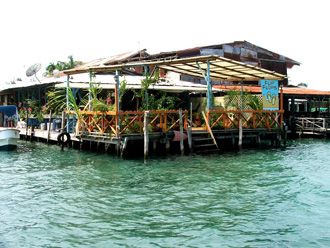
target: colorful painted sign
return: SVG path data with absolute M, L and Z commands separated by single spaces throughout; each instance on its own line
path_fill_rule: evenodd
M 263 109 L 266 110 L 279 110 L 279 98 L 278 94 L 279 90 L 278 81 L 276 80 L 260 80 L 261 84 L 262 93 L 263 105 Z

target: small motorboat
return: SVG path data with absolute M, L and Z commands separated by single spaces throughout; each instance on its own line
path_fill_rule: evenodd
M 0 106 L 0 150 L 12 150 L 16 148 L 17 146 L 17 142 L 20 137 L 20 130 L 13 128 L 13 127 L 17 121 L 18 117 L 17 107 L 13 105 L 8 105 L 10 106 Z
M 20 130 L 16 129 L 6 128 L 4 129 L 0 129 L 0 150 L 5 150 L 7 151 L 16 149 L 17 145 L 17 142 L 20 136 L 20 134 L 19 136 Z

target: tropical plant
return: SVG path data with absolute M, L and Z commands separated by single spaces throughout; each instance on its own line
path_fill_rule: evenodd
M 257 97 L 259 96 L 248 94 L 245 97 L 245 101 L 246 105 L 250 107 L 251 109 L 256 110 L 263 110 L 263 105 L 262 101 Z
M 232 108 L 237 109 L 241 109 L 243 105 L 244 106 L 248 106 L 250 108 L 254 110 L 261 110 L 263 109 L 263 105 L 261 100 L 259 99 L 257 95 L 253 95 L 248 92 L 248 90 L 242 91 L 238 91 L 236 87 L 232 89 L 225 92 L 228 94 L 225 97 L 225 109 L 228 109 Z
M 51 110 L 56 114 L 61 112 L 66 109 L 66 97 L 67 91 L 66 93 L 66 88 L 53 88 L 47 92 L 47 109 Z
M 56 64 L 52 62 L 45 68 L 46 70 L 46 72 L 42 75 L 46 77 L 47 76 L 53 75 L 53 71 L 56 69 L 60 71 L 61 71 L 73 68 L 79 65 L 83 64 L 83 62 L 79 61 L 74 61 L 73 57 L 71 54 L 69 57 L 68 55 L 69 62 L 57 61 L 57 63 Z
M 173 96 L 169 96 L 166 92 L 154 91 L 152 92 L 154 93 L 149 94 L 148 90 L 151 85 L 155 85 L 160 83 L 162 82 L 166 82 L 166 79 L 160 77 L 160 75 L 159 70 L 155 72 L 153 77 L 150 77 L 150 73 L 147 74 L 145 78 L 141 80 L 141 89 L 134 92 L 134 97 L 142 99 L 141 103 L 140 110 L 156 109 L 160 110 L 161 109 L 165 110 L 168 109 L 176 109 L 181 102 L 182 104 L 182 100 L 178 97 Z
M 86 106 L 90 104 L 89 103 L 91 103 L 93 112 L 94 111 L 98 111 L 103 113 L 113 110 L 113 107 L 109 106 L 107 101 L 108 100 L 104 101 L 98 98 L 98 95 L 102 92 L 103 88 L 101 86 L 100 88 L 100 83 L 96 84 L 92 84 L 90 89 L 89 90 L 90 94 L 92 94 L 92 98 L 86 105 Z

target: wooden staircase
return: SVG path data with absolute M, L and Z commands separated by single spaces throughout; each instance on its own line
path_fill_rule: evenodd
M 205 113 L 203 111 L 202 113 L 205 120 L 206 126 L 208 130 L 208 132 L 201 132 L 193 134 L 192 141 L 193 139 L 193 143 L 192 145 L 193 151 L 198 153 L 202 152 L 206 153 L 211 152 L 219 152 L 219 148 L 213 134 L 211 129 L 206 119 Z
M 200 153 L 219 152 L 219 150 L 212 137 L 210 137 L 210 134 L 204 132 L 203 134 L 201 133 L 193 134 L 192 137 L 192 144 L 193 152 Z

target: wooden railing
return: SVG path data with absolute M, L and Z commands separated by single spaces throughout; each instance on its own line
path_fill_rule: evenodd
M 145 112 L 143 111 L 134 111 L 118 112 L 116 115 L 116 112 L 109 112 L 101 113 L 103 112 L 84 111 L 82 113 L 83 117 L 80 121 L 78 125 L 78 131 L 84 131 L 102 133 L 100 134 L 108 133 L 117 135 L 126 134 L 139 133 L 143 133 L 143 123 Z M 150 130 L 157 131 L 167 131 L 175 129 L 179 130 L 179 125 L 180 119 L 179 110 L 171 110 L 167 111 L 155 110 L 149 110 L 149 121 L 148 126 Z M 187 124 L 188 111 L 182 111 L 182 118 L 184 123 Z M 76 112 L 70 111 L 66 112 L 72 114 Z
M 258 111 L 254 110 L 234 111 L 214 110 L 210 110 L 207 114 L 207 119 L 210 123 L 211 129 L 239 129 L 239 120 L 242 119 L 242 127 L 248 129 L 266 128 L 270 131 L 273 128 L 278 128 L 282 127 L 283 113 L 285 112 L 280 110 L 274 111 L 268 111 L 262 110 Z
M 105 112 L 107 113 L 88 111 L 82 112 L 83 118 L 78 123 L 78 132 L 86 131 L 90 133 L 93 132 L 103 134 L 117 135 L 139 133 L 143 133 L 144 119 L 145 111 L 130 111 L 115 113 L 117 112 Z M 264 128 L 270 131 L 271 129 L 282 128 L 283 113 L 285 112 L 280 110 L 276 111 L 257 111 L 253 110 L 237 111 L 211 110 L 207 114 L 207 120 L 209 121 L 211 130 L 218 130 L 239 129 L 239 121 L 242 120 L 242 127 L 245 129 L 253 129 Z M 149 120 L 148 124 L 149 130 L 156 131 L 162 131 L 166 132 L 172 130 L 180 130 L 180 110 L 174 110 L 164 111 L 160 110 L 149 110 Z M 188 118 L 188 111 L 182 111 L 182 117 L 185 130 Z M 68 113 L 73 114 L 76 112 L 70 111 L 65 111 Z
M 296 118 L 295 120 L 296 124 L 296 128 L 297 130 L 306 131 L 325 131 L 329 129 L 330 125 L 330 118 L 318 118 L 303 117 L 299 118 Z

